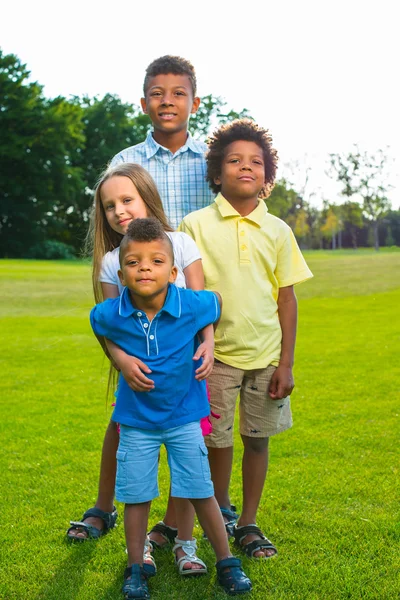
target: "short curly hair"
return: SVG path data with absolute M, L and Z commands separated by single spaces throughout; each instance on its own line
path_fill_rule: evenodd
M 129 225 L 126 233 L 122 239 L 120 244 L 119 251 L 120 266 L 122 267 L 122 260 L 125 253 L 127 245 L 132 241 L 141 242 L 150 242 L 158 240 L 165 242 L 169 249 L 170 256 L 173 264 L 174 264 L 174 254 L 171 240 L 165 232 L 160 221 L 154 218 L 139 218 L 133 220 Z
M 265 184 L 258 195 L 263 198 L 268 197 L 272 190 L 275 182 L 278 158 L 277 152 L 272 145 L 272 138 L 268 130 L 260 127 L 253 121 L 249 119 L 238 119 L 219 127 L 207 141 L 209 150 L 206 155 L 207 169 L 207 179 L 211 188 L 215 193 L 219 193 L 221 189 L 221 185 L 215 183 L 215 179 L 220 177 L 224 155 L 227 146 L 236 141 L 242 140 L 256 143 L 262 149 L 264 158 L 265 178 Z
M 154 60 L 147 68 L 143 86 L 144 97 L 146 93 L 149 83 L 149 79 L 158 75 L 162 74 L 187 75 L 191 83 L 194 98 L 196 96 L 197 84 L 195 70 L 192 64 L 187 60 L 178 56 L 166 55 Z

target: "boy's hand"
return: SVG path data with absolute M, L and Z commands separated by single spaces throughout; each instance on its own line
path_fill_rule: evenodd
M 294 387 L 294 381 L 293 377 L 292 368 L 283 365 L 279 365 L 272 376 L 270 383 L 268 392 L 270 397 L 275 400 L 281 399 L 291 394 Z
M 121 373 L 131 389 L 138 392 L 148 392 L 155 388 L 154 381 L 148 378 L 144 373 L 150 374 L 152 372 L 147 365 L 135 357 L 127 356 L 123 365 L 121 363 Z
M 194 372 L 196 373 L 195 378 L 200 381 L 208 377 L 211 373 L 213 368 L 214 362 L 214 344 L 207 341 L 203 341 L 199 346 L 194 356 L 193 355 L 193 360 L 197 360 L 203 358 L 202 365 Z

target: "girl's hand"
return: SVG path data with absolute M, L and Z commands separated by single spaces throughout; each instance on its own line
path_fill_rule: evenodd
M 203 358 L 202 365 L 194 372 L 196 373 L 195 378 L 200 381 L 208 377 L 211 373 L 213 368 L 214 362 L 214 342 L 204 341 L 199 346 L 194 356 L 193 355 L 193 360 L 197 360 Z
M 131 389 L 138 392 L 148 392 L 155 388 L 154 381 L 146 377 L 145 373 L 149 374 L 152 372 L 147 365 L 138 359 L 134 357 L 126 355 L 126 357 L 120 366 L 120 370 L 125 380 Z

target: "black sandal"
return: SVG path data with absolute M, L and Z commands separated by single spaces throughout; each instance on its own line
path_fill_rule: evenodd
M 152 532 L 159 533 L 165 540 L 165 544 L 160 544 L 151 539 L 148 539 L 152 545 L 154 549 L 163 549 L 171 543 L 175 543 L 175 539 L 178 533 L 178 529 L 165 525 L 163 521 L 159 521 L 148 533 L 148 537 Z
M 230 557 L 217 562 L 216 564 L 218 583 L 222 586 L 227 594 L 231 595 L 242 594 L 251 591 L 252 587 L 251 580 L 247 577 L 242 568 L 240 559 Z
M 138 564 L 132 564 L 131 566 L 126 568 L 124 572 L 124 583 L 122 588 L 122 592 L 125 600 L 140 599 L 149 599 L 150 597 L 147 581 L 149 575 L 146 572 L 143 567 Z
M 235 539 L 235 544 L 244 551 L 247 556 L 251 558 L 254 557 L 255 552 L 262 549 L 270 549 L 275 552 L 271 555 L 265 555 L 264 558 L 271 558 L 277 554 L 277 550 L 270 540 L 268 540 L 261 530 L 254 524 L 243 526 L 239 526 L 235 525 L 233 529 L 233 535 Z M 254 534 L 260 537 L 260 540 L 255 540 L 246 544 L 242 544 L 242 540 L 250 534 Z M 262 558 L 261 556 L 256 558 Z
M 239 516 L 236 511 L 236 507 L 233 505 L 231 505 L 230 508 L 220 507 L 221 514 L 229 520 L 227 521 L 224 520 L 225 528 L 229 537 L 233 537 L 233 533 L 234 527 Z
M 72 541 L 82 542 L 91 539 L 97 539 L 106 534 L 109 530 L 114 529 L 118 515 L 117 510 L 114 505 L 112 513 L 108 513 L 98 508 L 94 507 L 85 512 L 80 522 L 70 521 L 71 526 L 67 531 L 67 538 Z M 91 517 L 96 517 L 102 519 L 104 526 L 102 530 L 90 524 L 84 522 L 85 519 Z M 74 529 L 78 529 L 80 533 L 85 532 L 88 537 L 80 537 L 69 532 Z

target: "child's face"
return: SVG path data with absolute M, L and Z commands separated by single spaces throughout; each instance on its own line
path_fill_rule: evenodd
M 221 175 L 215 179 L 215 183 L 221 186 L 221 194 L 228 199 L 239 199 L 257 198 L 259 193 L 264 186 L 265 180 L 264 160 L 262 148 L 254 142 L 239 140 L 228 145 L 225 149 L 224 155 L 221 167 Z
M 129 224 L 133 220 L 139 218 L 148 218 L 147 207 L 130 178 L 123 176 L 114 176 L 104 182 L 101 187 L 100 195 L 106 218 L 112 229 L 118 233 L 125 234 Z
M 145 98 L 141 98 L 141 105 L 143 110 L 150 118 L 156 131 L 160 131 L 164 133 L 171 134 L 187 129 L 187 124 L 189 119 L 189 115 L 196 112 L 199 106 L 200 100 L 198 97 L 193 97 L 192 85 L 187 75 L 161 74 L 149 79 L 148 85 Z
M 169 283 L 174 283 L 177 275 L 177 270 L 173 263 L 173 256 L 172 249 L 166 240 L 156 240 L 149 242 L 144 242 L 130 241 L 126 246 L 119 275 L 122 285 L 127 286 L 133 294 L 144 298 L 151 299 L 164 292 L 167 288 Z

